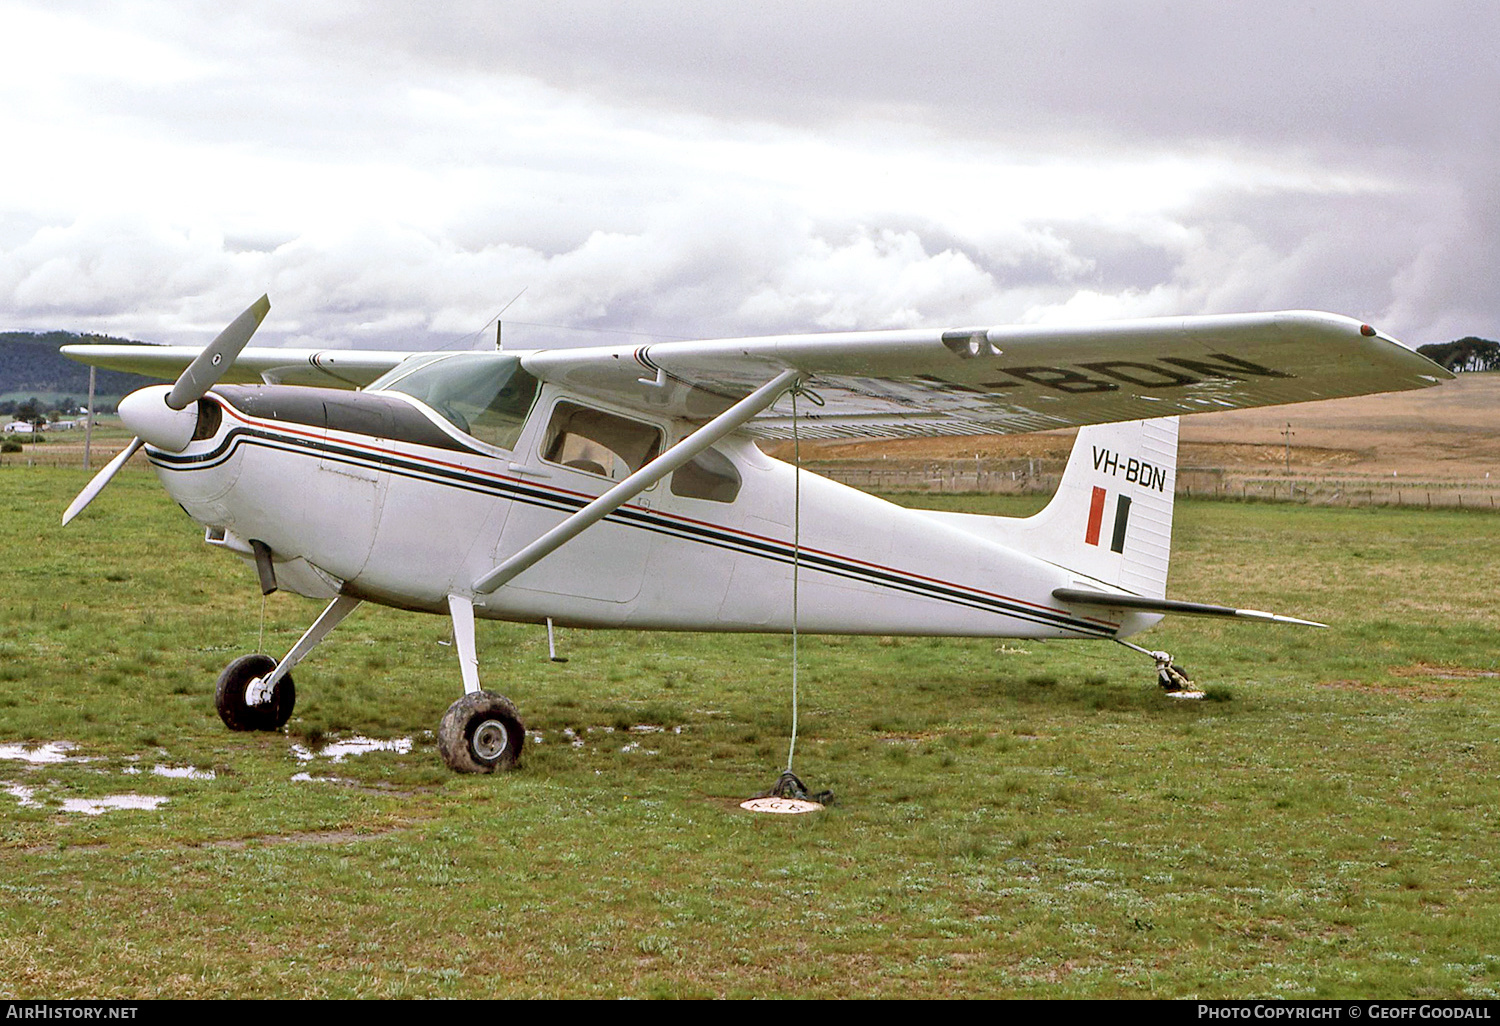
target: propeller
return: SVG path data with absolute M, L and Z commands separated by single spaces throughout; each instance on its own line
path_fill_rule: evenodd
M 136 437 L 104 467 L 97 473 L 73 501 L 64 513 L 62 523 L 65 526 L 84 509 L 105 486 L 114 475 L 144 444 L 140 438 Z
M 181 411 L 204 396 L 227 371 L 266 316 L 270 307 L 268 296 L 263 295 L 232 322 L 193 360 L 176 381 L 164 402 L 171 410 Z
M 90 481 L 64 513 L 62 524 L 67 525 L 98 495 L 122 466 L 146 443 L 170 451 L 182 451 L 191 440 L 197 424 L 196 404 L 227 372 L 268 313 L 270 306 L 268 296 L 262 296 L 224 329 L 187 367 L 172 386 L 148 386 L 125 397 L 118 408 L 121 419 L 137 436 Z

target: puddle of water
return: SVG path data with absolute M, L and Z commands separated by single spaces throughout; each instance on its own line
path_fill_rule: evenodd
M 109 810 L 130 809 L 153 810 L 169 799 L 165 796 L 114 795 L 95 799 L 72 798 L 62 800 L 59 811 L 82 813 L 88 815 L 99 815 Z M 37 800 L 35 788 L 17 784 L 5 784 L 4 791 L 16 799 L 21 807 L 38 809 L 47 807 L 46 803 Z
M 412 749 L 412 738 L 384 740 L 355 736 L 346 740 L 327 743 L 315 753 L 301 745 L 292 745 L 292 753 L 299 761 L 308 762 L 317 757 L 325 757 L 336 763 L 342 762 L 345 757 L 353 755 L 361 755 L 377 751 L 391 751 L 400 754 L 410 753 Z
M 32 747 L 20 743 L 0 745 L 0 759 L 17 760 L 35 764 L 52 764 L 67 761 L 70 757 L 68 753 L 77 747 L 75 743 L 67 741 L 55 741 Z M 81 757 L 74 757 L 74 762 L 90 761 Z
M 196 780 L 215 780 L 215 773 L 211 770 L 201 770 L 191 766 L 181 767 L 170 767 L 162 765 L 155 765 L 151 771 L 153 775 L 170 778 L 176 778 Z
M 27 808 L 42 808 L 41 803 L 34 800 L 34 789 L 23 785 L 9 784 L 5 786 L 5 792 L 16 798 L 21 806 Z
M 309 772 L 304 771 L 294 774 L 290 779 L 294 782 L 315 782 L 348 783 L 352 782 L 342 778 L 331 776 L 324 776 L 314 777 Z
M 116 795 L 95 799 L 65 799 L 60 809 L 65 812 L 78 812 L 88 815 L 100 815 L 107 811 L 128 809 L 153 810 L 168 800 L 166 796 Z
M 158 764 L 152 768 L 151 773 L 157 776 L 172 778 L 199 780 L 215 780 L 215 772 L 211 770 L 201 770 L 194 767 L 171 767 Z M 129 766 L 120 771 L 125 774 L 138 775 L 143 772 L 139 767 Z
M 583 735 L 596 733 L 611 734 L 618 732 L 614 726 L 595 726 L 583 728 L 582 734 L 571 727 L 565 728 L 560 732 L 573 748 L 578 749 L 585 747 L 585 739 Z M 627 729 L 628 733 L 641 735 L 671 732 L 679 735 L 685 728 L 680 725 L 670 728 L 657 725 L 638 724 Z M 660 754 L 655 750 L 642 750 L 638 741 L 631 740 L 621 748 L 620 752 L 633 752 L 642 751 L 646 754 Z M 537 742 L 541 740 L 538 731 Z

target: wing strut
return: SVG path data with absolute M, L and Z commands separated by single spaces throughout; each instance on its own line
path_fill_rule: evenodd
M 775 402 L 800 376 L 796 369 L 788 369 L 673 446 L 661 455 L 611 488 L 474 582 L 472 588 L 477 595 L 491 593 L 666 476 L 687 463 L 720 439 L 742 426 Z

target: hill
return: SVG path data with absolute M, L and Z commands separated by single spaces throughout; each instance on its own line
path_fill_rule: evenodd
M 61 356 L 58 350 L 63 345 L 83 343 L 136 344 L 130 340 L 98 335 L 81 335 L 69 332 L 55 331 L 43 333 L 11 332 L 0 333 L 0 400 L 20 401 L 35 396 L 47 401 L 67 395 L 82 403 L 88 392 L 89 367 Z M 96 382 L 96 395 L 102 400 L 115 400 L 144 385 L 156 383 L 156 379 L 116 371 L 98 370 Z

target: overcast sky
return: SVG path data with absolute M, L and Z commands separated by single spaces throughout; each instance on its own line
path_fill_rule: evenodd
M 547 324 L 686 338 L 828 329 L 989 324 L 1296 308 L 1327 309 L 1369 320 L 1413 345 L 1500 330 L 1500 4 L 1364 0 L 1221 2 L 660 2 L 164 3 L 0 2 L 0 328 L 93 330 L 162 342 L 204 342 L 263 291 L 274 305 L 257 343 L 411 348 L 480 345 L 485 324 L 519 292 L 504 319 L 511 344 L 620 342 L 629 337 L 556 331 Z

